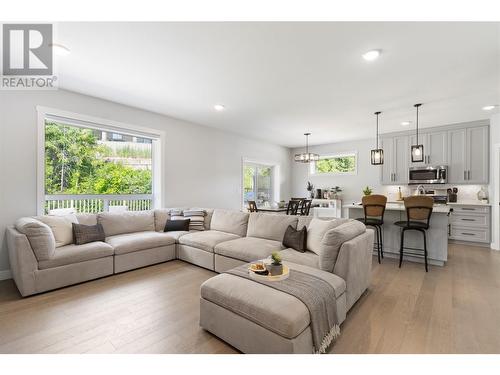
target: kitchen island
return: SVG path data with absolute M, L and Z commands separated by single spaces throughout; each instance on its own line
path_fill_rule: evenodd
M 436 204 L 433 208 L 433 212 L 430 221 L 430 227 L 427 231 L 427 240 L 428 262 L 433 265 L 443 266 L 447 260 L 448 244 L 448 216 L 450 208 L 444 204 Z M 383 233 L 384 257 L 399 258 L 401 228 L 393 224 L 397 221 L 406 220 L 406 211 L 403 202 L 391 202 L 386 205 L 384 218 Z M 423 235 L 417 231 L 407 231 L 405 234 L 405 247 L 423 248 Z M 364 217 L 364 212 L 361 204 L 352 204 L 343 206 L 343 217 L 352 218 L 360 218 Z M 423 257 L 404 255 L 404 260 L 423 263 Z

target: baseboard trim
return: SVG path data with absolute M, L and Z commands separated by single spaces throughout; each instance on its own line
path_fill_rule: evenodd
M 11 271 L 9 270 L 4 270 L 0 271 L 0 280 L 5 280 L 10 279 L 12 278 Z

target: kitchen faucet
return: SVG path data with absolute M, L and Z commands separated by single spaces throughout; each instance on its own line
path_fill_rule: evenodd
M 422 185 L 418 185 L 417 188 L 417 195 L 425 195 L 426 193 L 425 187 Z

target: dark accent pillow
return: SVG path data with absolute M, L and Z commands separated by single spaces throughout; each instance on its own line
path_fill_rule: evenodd
M 283 240 L 283 245 L 287 248 L 292 248 L 300 252 L 305 252 L 307 249 L 306 240 L 307 242 L 307 230 L 305 226 L 300 230 L 298 230 L 289 225 L 286 230 Z
M 103 227 L 101 224 L 91 225 L 87 225 L 72 223 L 73 233 L 74 240 L 76 245 L 81 245 L 87 243 L 98 241 L 105 241 L 105 235 Z
M 164 230 L 164 232 L 175 231 L 189 231 L 190 220 L 189 218 L 187 219 L 171 220 L 167 220 Z

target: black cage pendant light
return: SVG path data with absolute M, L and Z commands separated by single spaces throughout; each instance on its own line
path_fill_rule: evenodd
M 418 134 L 419 118 L 419 107 L 423 104 L 415 104 L 414 107 L 416 107 L 416 144 L 411 146 L 411 161 L 414 162 L 423 162 L 424 160 L 424 148 L 423 144 L 419 144 Z
M 314 153 L 310 153 L 308 147 L 308 138 L 311 133 L 303 133 L 306 137 L 306 144 L 305 153 L 295 154 L 294 160 L 297 162 L 307 163 L 320 160 L 319 159 L 319 155 Z
M 374 113 L 376 116 L 376 149 L 372 149 L 371 152 L 371 164 L 374 165 L 382 165 L 384 162 L 384 156 L 383 149 L 379 148 L 379 142 L 378 144 L 379 136 L 379 115 L 382 113 L 379 111 Z

